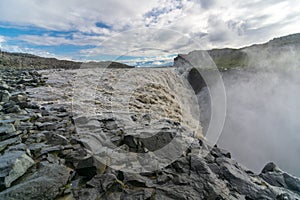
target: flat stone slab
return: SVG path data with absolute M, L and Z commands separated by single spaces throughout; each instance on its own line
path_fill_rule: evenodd
M 0 136 L 5 134 L 9 134 L 15 132 L 16 131 L 14 125 L 10 124 L 5 124 L 1 126 L 0 127 Z
M 11 183 L 13 182 L 23 175 L 34 163 L 33 159 L 27 155 L 25 151 L 12 151 L 10 152 L 3 154 L 5 155 L 0 156 L 0 189 L 4 189 L 5 188 L 10 187 Z
M 13 145 L 11 144 L 16 144 L 21 142 L 21 138 L 19 137 L 13 137 L 15 138 L 8 139 L 0 142 L 0 152 L 6 148 L 8 146 Z
M 1 126 L 0 127 L 0 141 L 16 136 L 20 134 L 20 132 L 16 131 L 16 130 L 13 124 L 5 124 Z
M 40 168 L 32 175 L 28 177 L 19 184 L 7 189 L 7 190 L 0 192 L 0 199 L 36 199 L 51 200 L 56 198 L 61 192 L 61 188 L 65 188 L 69 177 L 69 170 L 64 166 L 56 164 L 46 164 Z

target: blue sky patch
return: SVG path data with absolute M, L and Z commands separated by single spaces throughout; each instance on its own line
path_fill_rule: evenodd
M 235 4 L 229 4 L 223 1 L 207 0 L 174 0 L 142 2 L 109 1 L 105 2 L 93 0 L 87 5 L 76 1 L 70 1 L 57 4 L 50 1 L 46 3 L 39 3 L 34 0 L 30 0 L 25 4 L 15 1 L 6 0 L 0 2 L 0 47 L 2 51 L 9 51 L 32 52 L 32 54 L 49 55 L 59 58 L 67 57 L 77 60 L 86 60 L 90 58 L 94 60 L 116 60 L 116 54 L 122 55 L 122 53 L 135 51 L 134 55 L 141 55 L 139 59 L 133 56 L 117 57 L 119 61 L 135 63 L 139 65 L 162 65 L 172 60 L 167 55 L 173 53 L 187 53 L 199 47 L 195 42 L 201 43 L 204 49 L 229 47 L 238 48 L 260 42 L 265 42 L 273 38 L 299 32 L 300 22 L 299 11 L 295 8 L 300 7 L 300 1 L 286 1 L 274 0 L 252 3 L 241 1 Z M 169 52 L 156 53 L 150 51 L 145 53 L 140 49 L 154 47 L 158 49 L 165 49 Z M 141 35 L 130 35 L 131 30 L 139 31 L 141 28 Z M 257 10 L 261 11 L 256 16 L 252 16 Z
M 98 22 L 94 24 L 99 28 L 111 29 L 112 27 L 102 22 Z

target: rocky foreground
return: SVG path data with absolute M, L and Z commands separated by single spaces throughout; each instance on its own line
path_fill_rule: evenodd
M 61 70 L 30 71 L 1 69 L 0 98 L 0 199 L 58 199 L 62 200 L 79 199 L 224 199 L 300 199 L 300 180 L 286 173 L 271 163 L 267 164 L 258 176 L 232 159 L 230 153 L 217 147 L 210 148 L 202 138 L 201 127 L 194 127 L 194 117 L 188 117 L 189 108 L 184 107 L 185 100 L 181 100 L 176 91 L 180 87 L 184 95 L 188 94 L 188 90 L 184 90 L 184 83 L 181 83 L 173 69 L 157 69 L 153 71 L 132 69 L 130 74 L 127 69 L 109 69 L 105 72 L 95 71 Z M 170 148 L 167 155 L 160 160 L 165 166 L 154 167 L 147 161 L 160 156 L 159 149 L 175 140 L 176 147 L 189 143 L 186 149 Z M 115 151 L 124 150 L 129 154 L 103 154 L 102 149 L 112 143 Z M 96 91 L 91 101 L 85 89 L 93 86 Z M 149 134 L 157 133 L 155 137 L 137 138 L 136 133 Z M 116 77 L 124 74 L 129 74 L 119 86 Z M 130 91 L 121 90 L 133 84 L 137 84 L 129 94 L 123 94 Z M 169 157 L 176 156 L 176 159 L 164 161 Z M 141 80 L 132 81 L 138 74 Z M 124 95 L 128 97 L 127 101 L 120 99 Z M 175 81 L 178 87 L 173 87 Z M 145 156 L 138 156 L 143 152 Z M 141 84 L 142 79 L 146 84 Z

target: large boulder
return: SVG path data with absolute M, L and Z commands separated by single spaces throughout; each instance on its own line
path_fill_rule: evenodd
M 273 186 L 280 187 L 287 189 L 296 193 L 300 195 L 300 179 L 282 171 L 282 170 L 278 168 L 275 164 L 271 162 L 272 163 L 268 163 L 263 169 L 260 175 L 260 177 L 266 181 L 268 183 Z
M 63 192 L 65 188 L 69 178 L 69 170 L 64 166 L 56 164 L 45 164 L 36 172 L 31 176 L 27 178 L 20 183 L 0 193 L 0 199 L 12 200 L 19 199 L 27 199 L 46 200 L 50 200 L 54 199 Z

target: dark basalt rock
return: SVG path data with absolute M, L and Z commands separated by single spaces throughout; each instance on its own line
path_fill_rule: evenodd
M 16 131 L 16 130 L 14 125 L 12 124 L 3 124 L 5 125 L 1 125 L 0 128 L 0 141 L 3 140 L 11 138 L 16 136 L 20 134 L 22 132 Z
M 273 162 L 269 162 L 271 163 L 266 164 L 264 168 L 263 167 L 262 172 L 263 174 L 269 172 L 273 172 L 278 171 L 277 167 Z
M 274 163 L 268 163 L 263 169 L 261 174 L 259 176 L 263 179 L 268 183 L 273 186 L 285 188 L 296 193 L 296 194 L 300 195 L 300 179 L 291 175 L 288 174 L 279 169 Z
M 84 158 L 79 160 L 77 165 L 75 169 L 76 169 L 76 171 L 79 175 L 87 177 L 89 179 L 96 175 L 97 173 L 97 166 L 93 157 L 89 156 L 90 157 Z
M 1 91 L 0 89 L 0 102 L 8 102 L 10 98 L 11 95 L 10 94 L 7 90 L 3 90 Z
M 43 84 L 45 79 L 36 72 L 3 70 L 0 75 L 9 87 L 10 99 L 6 102 L 1 103 L 2 108 L 0 119 L 0 182 L 1 186 L 0 199 L 55 199 L 59 197 L 67 199 L 169 199 L 267 199 L 300 199 L 300 180 L 284 172 L 272 163 L 267 164 L 260 175 L 256 175 L 233 160 L 230 153 L 216 146 L 210 147 L 202 140 L 190 137 L 192 132 L 178 122 L 167 119 L 149 120 L 149 115 L 144 115 L 139 119 L 146 125 L 142 127 L 126 129 L 127 121 L 123 121 L 116 117 L 102 115 L 98 118 L 78 117 L 73 119 L 70 106 L 50 104 L 44 105 L 30 102 L 30 94 L 24 93 L 23 88 L 37 87 Z M 100 134 L 106 136 L 105 141 L 110 140 L 117 148 L 126 147 L 131 153 L 140 152 L 145 153 L 157 150 L 174 140 L 177 134 L 186 135 L 175 142 L 180 146 L 187 138 L 193 141 L 189 147 L 175 160 L 161 169 L 152 169 L 148 172 L 138 173 L 128 172 L 110 168 L 103 163 L 98 154 L 90 151 L 87 144 L 77 132 L 80 127 L 88 135 L 92 129 L 100 136 L 94 139 L 101 140 Z M 18 106 L 22 114 L 18 114 L 4 111 L 13 106 Z M 146 157 L 140 156 L 140 163 L 147 163 Z M 150 137 L 139 138 L 137 133 L 141 133 Z M 130 119 L 134 123 L 138 123 L 134 116 Z M 18 82 L 25 87 L 17 87 Z M 28 103 L 20 107 L 23 102 Z M 94 144 L 99 148 L 99 143 Z M 173 155 L 172 151 L 167 154 Z
M 187 79 L 191 86 L 195 92 L 195 94 L 198 94 L 202 89 L 202 88 L 206 86 L 206 84 L 203 78 L 199 72 L 196 68 L 192 68 L 189 72 L 187 76 Z
M 60 194 L 61 194 L 69 178 L 69 172 L 67 168 L 63 166 L 56 164 L 45 164 L 32 175 L 23 180 L 18 184 L 0 193 L 0 199 L 41 199 L 50 200 L 54 199 Z
M 30 168 L 34 163 L 34 161 L 23 151 L 9 151 L 0 157 L 1 162 L 0 163 L 0 190 L 10 187 L 12 183 L 24 174 L 25 174 L 29 167 Z

